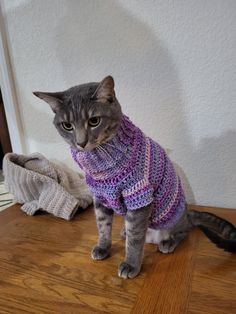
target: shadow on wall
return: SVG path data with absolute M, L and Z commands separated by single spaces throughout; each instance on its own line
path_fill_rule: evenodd
M 112 74 L 118 85 L 127 93 L 119 97 L 119 88 L 117 95 L 125 112 L 131 117 L 136 115 L 131 108 L 136 108 L 140 116 L 146 116 L 149 122 L 149 126 L 142 125 L 142 118 L 135 122 L 144 129 L 146 133 L 158 141 L 158 133 L 164 133 L 164 137 L 171 138 L 171 143 L 185 142 L 184 150 L 188 152 L 191 148 L 191 143 L 187 125 L 183 120 L 183 103 L 177 71 L 167 50 L 149 27 L 130 14 L 117 3 L 107 0 L 100 2 L 90 0 L 82 2 L 67 2 L 66 13 L 59 21 L 55 36 L 57 56 L 62 66 L 65 80 L 71 85 L 80 81 L 83 76 L 85 81 L 92 71 L 97 80 L 108 74 Z M 178 172 L 182 180 L 189 202 L 195 203 L 194 195 L 184 171 L 175 163 Z M 71 74 L 78 65 L 78 73 L 71 78 Z M 156 105 L 153 112 L 153 101 Z M 153 124 L 157 127 L 154 132 Z M 127 101 L 122 102 L 122 98 Z M 130 106 L 125 106 L 126 102 Z
M 178 174 L 181 179 L 182 186 L 186 196 L 187 203 L 192 204 L 196 204 L 196 202 L 193 190 L 188 179 L 184 170 L 175 162 L 173 162 L 175 168 Z
M 43 4 L 38 1 L 29 1 L 16 8 L 14 13 L 26 20 L 25 25 L 33 25 L 23 30 L 31 37 L 32 29 L 40 29 L 45 32 L 42 10 L 46 12 L 52 12 L 52 26 L 47 32 L 53 33 L 51 46 L 43 48 L 40 53 L 48 54 L 47 49 L 54 47 L 55 55 L 61 67 L 62 79 L 66 84 L 65 88 L 91 80 L 98 81 L 108 74 L 112 74 L 116 80 L 117 94 L 125 112 L 149 135 L 159 142 L 162 146 L 175 147 L 181 150 L 179 154 L 176 148 L 171 157 L 178 163 L 177 167 L 187 193 L 187 200 L 195 202 L 192 190 L 185 174 L 181 169 L 186 160 L 190 158 L 188 154 L 192 149 L 190 134 L 184 116 L 183 102 L 180 83 L 176 69 L 171 57 L 164 45 L 149 27 L 128 12 L 116 2 L 108 0 L 98 1 L 89 0 L 83 1 L 64 1 L 52 0 Z M 48 125 L 52 124 L 52 117 L 30 105 L 30 102 L 25 104 L 25 110 L 31 113 L 32 118 L 35 122 L 42 121 Z M 47 126 L 39 131 L 35 129 L 30 130 L 32 140 L 42 143 L 50 141 Z M 55 16 L 61 4 L 63 10 L 59 18 Z M 44 64 L 44 68 L 48 67 L 52 61 L 49 57 L 48 64 Z M 39 63 L 37 71 L 44 71 Z M 148 121 L 148 126 L 141 122 Z M 58 134 L 58 142 L 62 142 Z M 184 142 L 184 147 L 179 146 Z M 36 100 L 32 97 L 32 103 Z M 161 139 L 157 135 L 161 133 Z M 186 156 L 184 161 L 181 157 Z
M 232 158 L 231 156 L 236 156 L 236 131 L 229 131 L 218 137 L 202 139 L 197 147 L 188 152 L 189 160 L 190 161 L 184 170 L 176 163 L 174 164 L 177 171 L 182 180 L 182 184 L 187 197 L 188 204 L 196 204 L 196 199 L 205 199 L 205 205 L 234 208 L 236 207 L 236 203 L 234 202 L 236 189 L 236 157 Z M 187 177 L 185 171 L 194 175 L 195 188 L 191 186 Z M 195 173 L 193 173 L 193 169 L 195 169 Z
M 211 138 L 206 138 L 201 141 L 196 149 L 190 153 L 190 159 L 195 166 L 196 172 L 195 184 L 197 188 L 195 194 L 196 200 L 199 196 L 203 199 L 209 200 L 206 204 L 218 206 L 235 208 L 236 206 L 235 200 L 236 186 L 236 131 L 228 131 L 219 137 Z M 235 155 L 235 158 L 230 157 Z

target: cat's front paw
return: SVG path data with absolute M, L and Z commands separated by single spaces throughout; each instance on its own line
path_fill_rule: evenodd
M 108 257 L 109 257 L 110 253 L 110 249 L 106 248 L 102 248 L 96 245 L 93 249 L 92 248 L 91 255 L 92 259 L 97 260 L 102 260 Z
M 118 276 L 125 279 L 137 277 L 136 276 L 139 274 L 140 270 L 141 267 L 133 266 L 125 262 L 123 262 L 119 265 L 118 272 Z

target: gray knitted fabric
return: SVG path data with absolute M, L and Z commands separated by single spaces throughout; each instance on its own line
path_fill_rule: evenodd
M 46 211 L 56 216 L 69 220 L 71 219 L 79 207 L 84 208 L 88 207 L 92 202 L 92 196 L 88 188 L 82 175 L 69 169 L 69 168 L 64 165 L 57 164 L 46 159 L 43 155 L 36 153 L 29 155 L 20 155 L 13 153 L 9 153 L 4 156 L 3 165 L 3 170 L 5 178 L 5 183 L 10 193 L 12 193 L 14 197 L 14 201 L 23 204 L 22 209 L 25 212 L 29 215 L 33 215 L 39 209 Z

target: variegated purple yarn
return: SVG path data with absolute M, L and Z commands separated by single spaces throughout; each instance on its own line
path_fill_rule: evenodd
M 134 210 L 152 203 L 153 209 L 151 214 L 149 227 L 156 229 L 167 229 L 172 227 L 182 215 L 185 209 L 185 199 L 180 180 L 175 171 L 172 163 L 161 146 L 148 137 L 123 114 L 122 122 L 118 131 L 115 137 L 106 143 L 91 151 L 77 151 L 71 147 L 71 152 L 74 159 L 79 165 L 86 175 L 86 180 L 92 192 L 101 203 L 105 206 L 111 208 L 119 215 L 125 215 L 127 210 Z

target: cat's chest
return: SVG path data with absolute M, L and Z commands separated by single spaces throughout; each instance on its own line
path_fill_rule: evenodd
M 113 209 L 117 214 L 121 215 L 125 215 L 127 211 L 127 210 L 124 204 L 122 194 L 123 186 L 122 181 L 114 179 L 104 180 L 97 181 L 88 175 L 86 175 L 86 181 L 91 191 L 95 197 L 97 201 L 103 205 L 104 206 Z
M 121 196 L 122 191 L 123 187 L 122 180 L 120 180 L 116 177 L 112 178 L 97 180 L 88 174 L 86 174 L 86 182 L 90 188 L 90 189 L 95 196 L 112 197 L 116 198 Z

